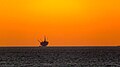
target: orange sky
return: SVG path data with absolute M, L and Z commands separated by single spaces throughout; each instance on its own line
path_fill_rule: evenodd
M 39 46 L 39 43 L 36 41 L 39 39 L 43 39 L 43 37 L 45 34 L 48 38 L 48 39 L 50 42 L 49 46 L 113 46 L 120 45 L 120 0 L 0 0 L 0 46 Z

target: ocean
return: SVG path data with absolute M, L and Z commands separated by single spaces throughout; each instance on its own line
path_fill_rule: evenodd
M 0 67 L 120 67 L 120 47 L 0 47 Z

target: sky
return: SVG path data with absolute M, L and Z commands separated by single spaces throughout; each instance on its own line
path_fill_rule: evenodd
M 119 46 L 120 44 L 120 0 L 0 0 L 0 46 L 39 46 L 39 44 L 38 40 L 43 40 L 44 36 L 46 36 L 48 41 L 49 41 L 49 46 Z

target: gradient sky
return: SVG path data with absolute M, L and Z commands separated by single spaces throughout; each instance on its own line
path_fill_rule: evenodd
M 113 46 L 120 45 L 120 0 L 0 0 L 0 46 L 39 46 L 39 42 L 37 41 L 38 39 L 42 40 L 44 36 L 45 34 L 50 42 L 49 46 Z

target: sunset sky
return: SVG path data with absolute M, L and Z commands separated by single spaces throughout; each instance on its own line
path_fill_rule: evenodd
M 49 46 L 115 46 L 120 45 L 120 0 L 0 0 L 0 46 L 39 46 L 39 42 L 36 40 L 42 40 L 45 34 L 50 43 Z

